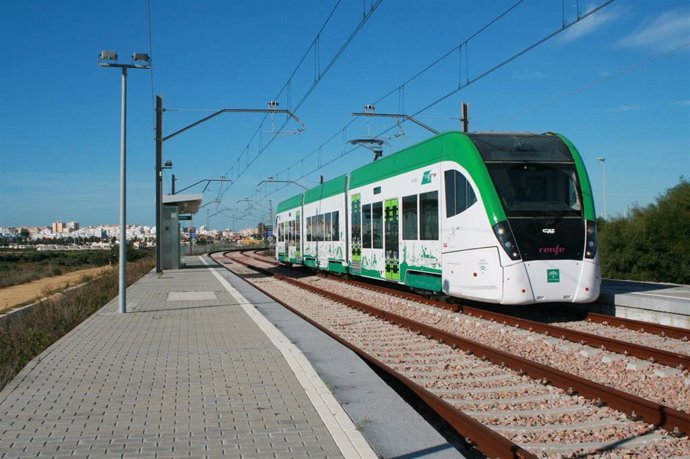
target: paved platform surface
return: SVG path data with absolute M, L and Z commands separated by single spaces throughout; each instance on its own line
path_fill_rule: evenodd
M 621 317 L 651 321 L 667 325 L 690 328 L 690 286 L 686 285 L 670 284 L 605 279 L 602 283 L 601 293 L 598 302 L 611 307 L 604 307 L 602 311 Z
M 186 258 L 187 269 L 148 274 L 127 290 L 128 314 L 117 313 L 117 298 L 33 360 L 0 394 L 0 457 L 230 457 L 245 458 L 288 457 L 462 457 L 458 452 L 353 353 L 258 292 L 242 280 L 220 268 L 209 269 L 207 260 L 194 257 Z M 332 394 L 348 409 L 346 414 Z
M 225 270 L 217 271 L 249 301 L 291 341 L 303 352 L 333 394 L 379 456 L 386 458 L 409 459 L 413 458 L 436 459 L 462 458 L 462 445 L 452 444 L 437 432 L 430 424 L 377 375 L 375 371 L 353 352 L 283 307 L 233 274 Z
M 208 269 L 196 258 L 198 266 L 192 261 L 190 269 L 166 272 L 160 277 L 150 273 L 128 289 L 128 314 L 117 313 L 117 298 L 31 362 L 0 394 L 0 457 L 124 457 L 307 457 L 338 457 L 359 455 L 349 450 L 344 454 L 281 353 Z

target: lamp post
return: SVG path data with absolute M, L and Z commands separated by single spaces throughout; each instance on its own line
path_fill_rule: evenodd
M 101 51 L 99 57 L 98 65 L 102 67 L 113 67 L 121 69 L 121 142 L 120 169 L 120 235 L 119 258 L 119 313 L 126 313 L 126 132 L 127 126 L 126 122 L 127 102 L 127 75 L 128 69 L 150 69 L 150 58 L 147 54 L 141 53 L 133 53 L 132 58 L 133 64 L 127 64 L 117 63 L 118 57 L 117 53 L 113 51 Z
M 604 207 L 604 219 L 606 220 L 608 219 L 607 210 L 607 188 L 606 179 L 605 164 L 606 158 L 604 157 L 598 157 L 597 160 L 601 162 L 602 175 L 603 185 Z

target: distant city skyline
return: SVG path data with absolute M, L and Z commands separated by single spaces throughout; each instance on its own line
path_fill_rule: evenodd
M 470 103 L 470 131 L 560 132 L 572 140 L 583 157 L 594 190 L 597 215 L 622 216 L 633 205 L 648 205 L 690 172 L 690 5 L 684 0 L 635 1 L 617 0 L 520 56 L 522 50 L 607 2 L 522 2 L 476 36 L 472 35 L 513 6 L 514 1 L 468 2 L 433 0 L 427 2 L 399 1 L 367 2 L 340 2 L 316 41 L 317 34 L 337 2 L 331 0 L 228 2 L 219 0 L 116 2 L 26 0 L 0 2 L 0 58 L 3 63 L 0 86 L 0 226 L 41 226 L 56 220 L 78 221 L 85 226 L 118 222 L 120 72 L 97 67 L 99 50 L 115 50 L 125 62 L 134 51 L 152 55 L 152 71 L 131 72 L 129 79 L 128 156 L 128 221 L 154 227 L 154 95 L 163 96 L 165 136 L 222 108 L 265 108 L 270 100 L 277 99 L 281 108 L 294 110 L 306 129 L 282 116 L 227 113 L 165 142 L 163 154 L 174 166 L 164 174 L 164 191 L 171 192 L 171 174 L 176 174 L 178 191 L 201 180 L 227 176 L 231 183 L 209 183 L 203 203 L 211 203 L 194 217 L 194 226 L 249 228 L 268 218 L 268 207 L 303 190 L 292 181 L 309 188 L 368 163 L 374 155 L 364 148 L 355 149 L 350 140 L 380 135 L 386 155 L 431 137 L 431 133 L 410 122 L 396 126 L 394 119 L 353 118 L 367 104 L 375 104 L 377 113 L 415 113 L 463 84 L 462 90 L 416 116 L 438 131 L 459 130 L 460 102 Z M 419 77 L 412 78 L 447 52 L 448 57 Z M 518 56 L 486 77 L 479 77 L 513 56 Z M 286 182 L 258 186 L 269 176 Z M 348 38 L 368 13 L 367 19 L 349 43 Z M 202 193 L 204 183 L 188 191 Z

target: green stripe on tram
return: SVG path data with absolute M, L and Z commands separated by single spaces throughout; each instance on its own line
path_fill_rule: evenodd
M 489 219 L 492 226 L 501 221 L 506 220 L 506 215 L 483 160 L 476 147 L 469 137 L 463 133 L 457 132 L 447 132 L 439 135 L 393 154 L 384 157 L 374 162 L 359 168 L 351 173 L 349 188 L 350 190 L 371 184 L 411 171 L 444 161 L 452 161 L 457 163 L 468 171 L 478 188 Z

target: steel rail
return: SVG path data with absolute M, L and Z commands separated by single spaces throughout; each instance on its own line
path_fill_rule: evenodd
M 496 364 L 505 365 L 518 372 L 524 371 L 528 376 L 560 388 L 571 394 L 576 393 L 587 398 L 600 401 L 614 409 L 628 414 L 633 417 L 639 416 L 647 422 L 658 427 L 675 428 L 682 432 L 690 433 L 690 414 L 642 398 L 533 361 L 515 355 L 459 336 L 445 331 L 363 303 L 285 276 L 274 274 L 276 278 L 301 287 L 312 292 L 389 321 L 398 325 L 421 333 L 431 339 L 435 339 L 448 345 L 457 347 L 473 354 L 486 358 Z
M 462 306 L 426 298 L 411 292 L 406 292 L 383 286 L 377 286 L 361 281 L 333 278 L 339 281 L 349 283 L 381 293 L 395 296 L 406 299 L 457 312 L 461 311 L 467 315 L 500 323 L 585 345 L 627 355 L 677 368 L 690 369 L 690 356 L 680 353 L 664 350 L 594 334 L 578 331 L 500 313 L 467 306 Z M 607 316 L 602 316 L 611 324 Z M 645 327 L 649 324 L 642 323 Z M 665 326 L 658 329 L 666 329 Z M 667 332 L 668 337 L 671 332 Z
M 690 329 L 681 328 L 636 320 L 611 316 L 603 314 L 591 312 L 587 314 L 586 320 L 597 323 L 605 324 L 612 326 L 622 327 L 633 330 L 641 331 L 680 340 L 690 340 Z
M 690 434 L 690 414 L 642 398 L 586 379 L 479 343 L 415 321 L 359 302 L 279 274 L 275 274 L 266 269 L 258 268 L 262 272 L 320 295 L 421 333 L 430 338 L 486 358 L 494 363 L 507 366 L 518 372 L 522 371 L 533 378 L 563 389 L 568 393 L 576 393 L 587 398 L 604 403 L 614 409 L 626 413 L 633 418 L 638 417 L 655 426 Z M 241 263 L 253 269 L 258 269 L 249 264 Z M 512 321 L 517 319 L 513 317 L 506 316 Z M 487 311 L 481 311 L 484 315 Z
M 257 285 L 252 285 L 273 300 L 350 349 L 365 360 L 399 381 L 415 393 L 435 412 L 463 437 L 470 445 L 475 446 L 484 454 L 489 457 L 530 459 L 538 457 L 522 448 L 464 413 L 439 397 L 382 362 L 362 349 L 343 338 Z M 296 285 L 300 288 L 305 288 L 305 284 L 285 276 L 273 273 L 264 268 L 254 266 L 242 260 L 232 259 L 237 263 L 280 280 Z M 218 265 L 230 270 L 227 266 L 214 259 Z
M 461 310 L 465 314 L 482 319 L 490 320 L 530 331 L 613 352 L 632 356 L 643 360 L 647 360 L 672 367 L 690 369 L 690 356 L 681 353 L 664 350 L 625 341 L 530 320 L 496 312 L 429 299 L 411 292 L 406 292 L 384 286 L 378 286 L 365 282 L 349 279 L 328 277 L 381 293 L 406 299 L 457 312 Z M 624 326 L 631 329 L 649 332 L 678 339 L 690 339 L 690 330 L 683 329 L 627 319 L 622 319 L 600 314 L 589 313 L 586 320 L 599 323 L 606 323 L 613 326 Z M 271 263 L 267 260 L 259 260 L 258 256 L 251 257 L 265 263 Z M 274 266 L 281 266 L 278 262 Z

